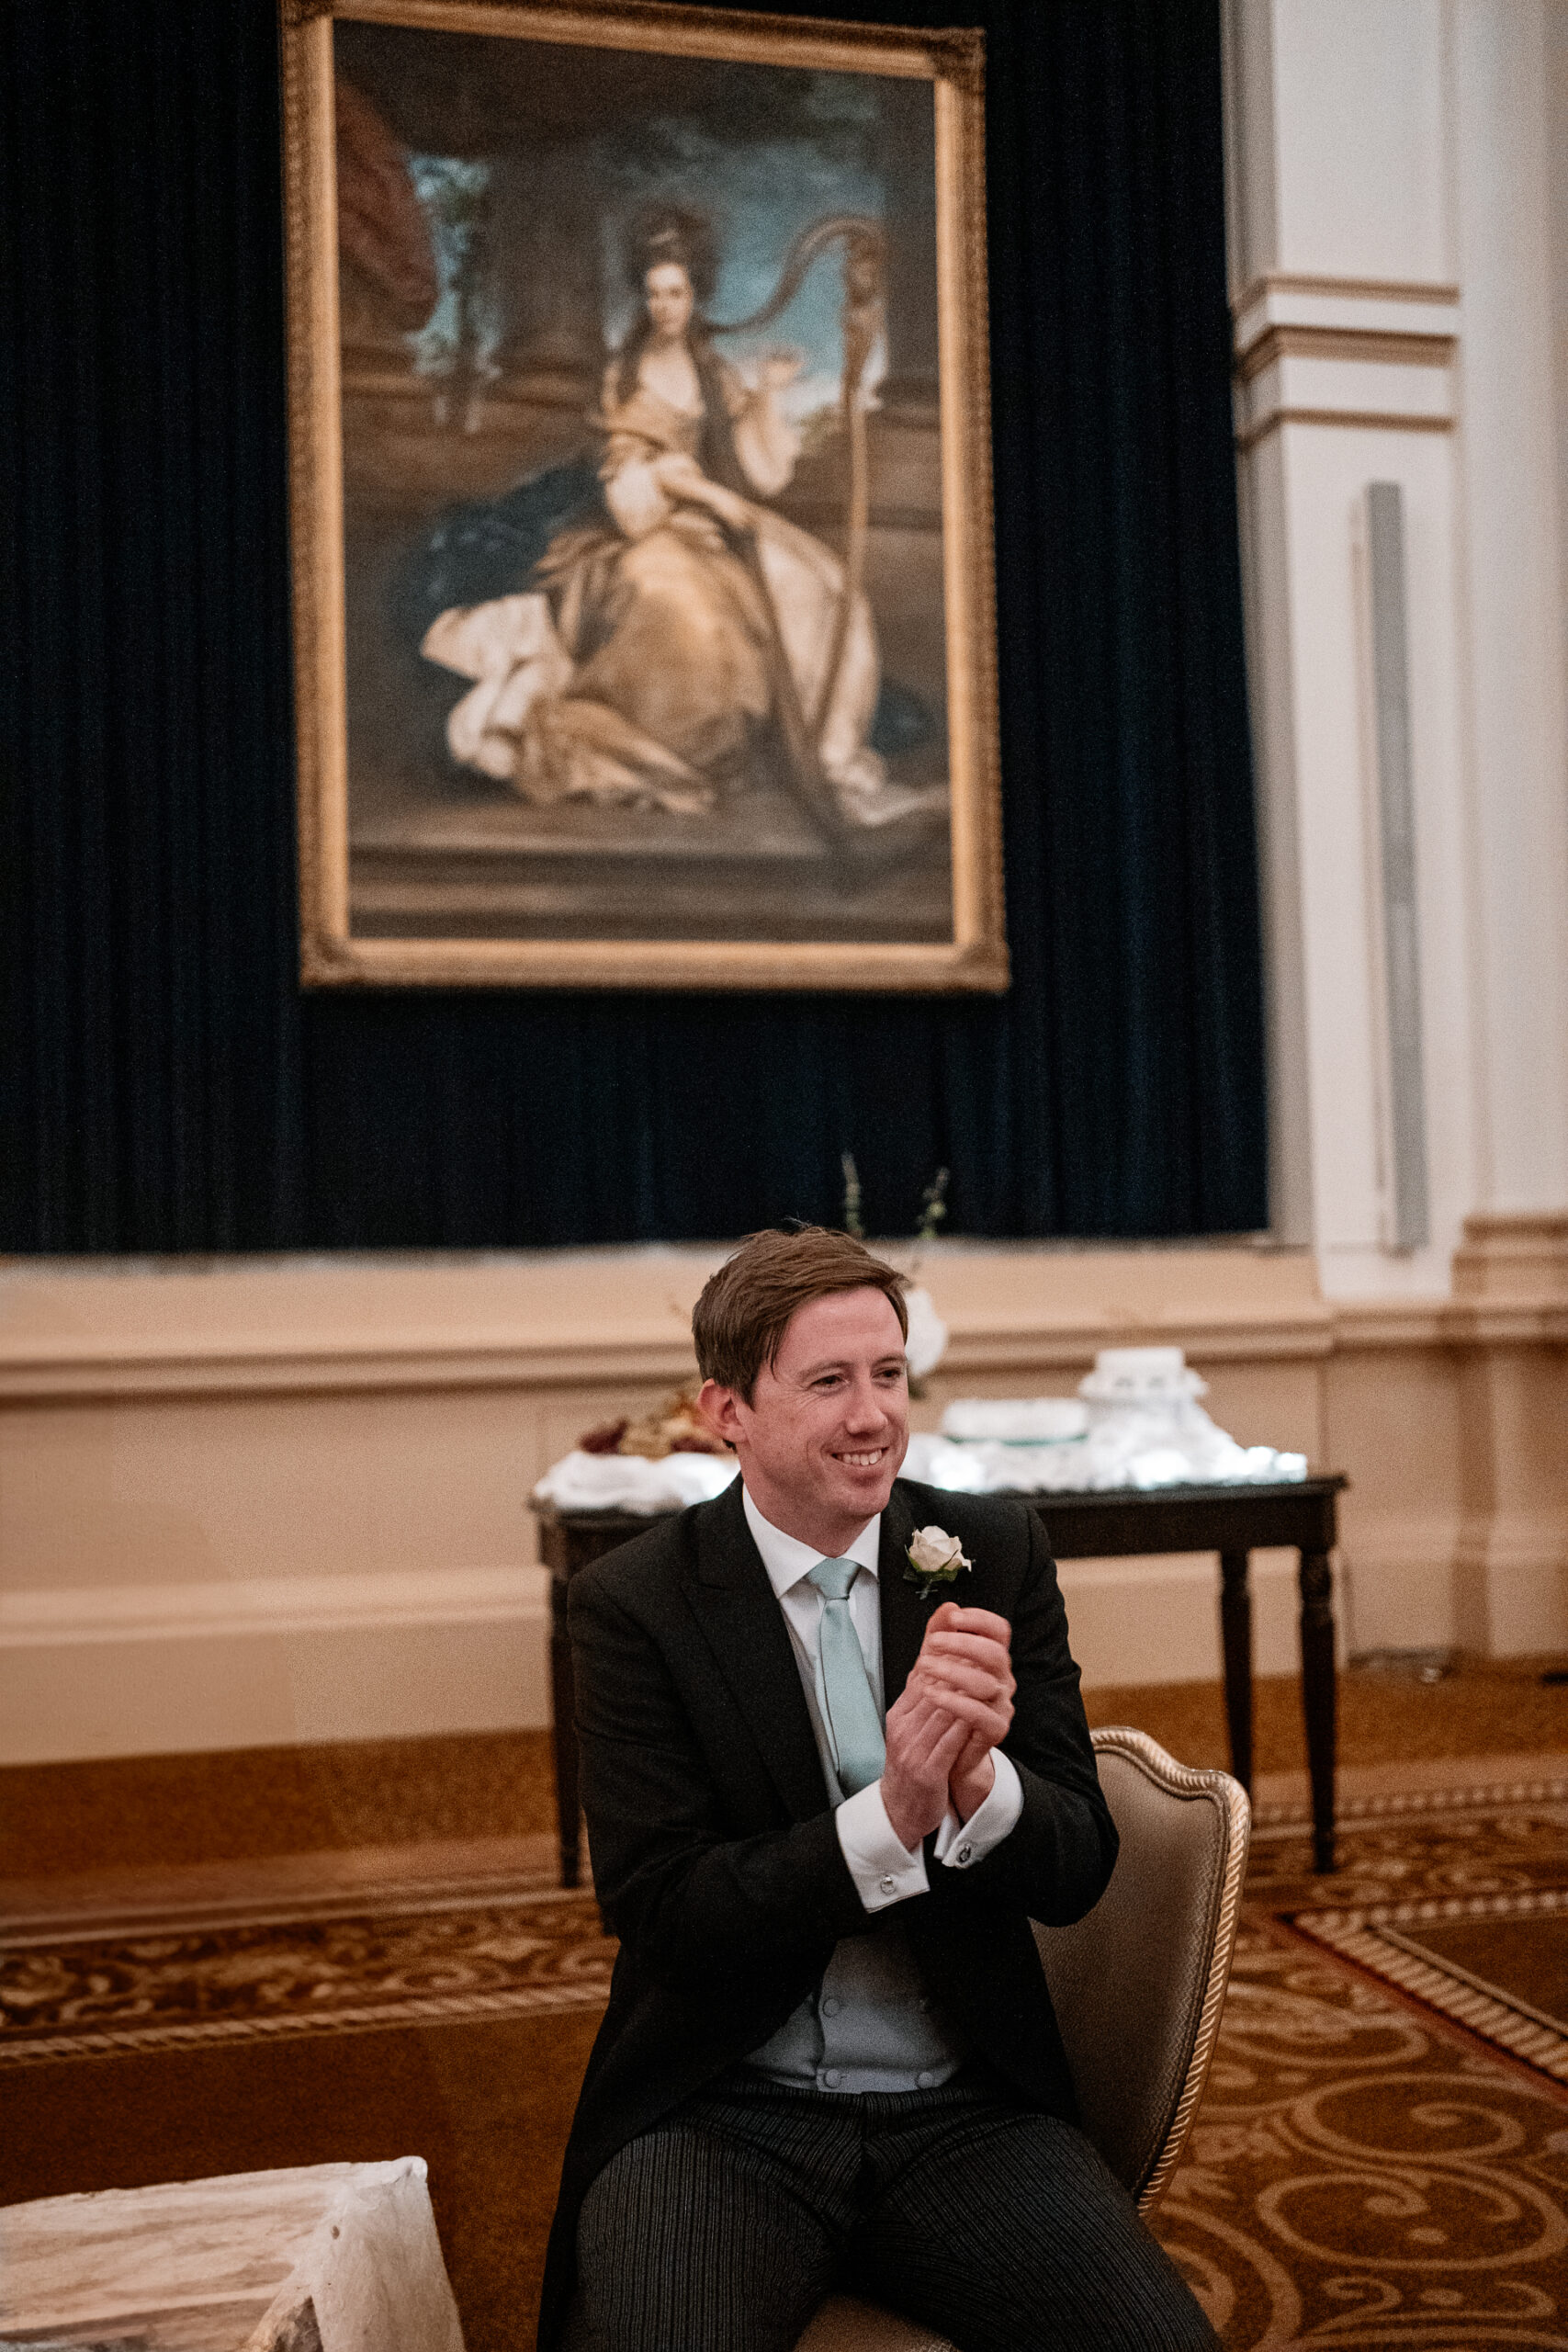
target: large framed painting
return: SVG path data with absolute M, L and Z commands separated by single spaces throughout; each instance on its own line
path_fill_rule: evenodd
M 654 5 L 549 6 L 473 0 L 285 0 L 283 33 L 303 979 L 309 984 L 957 990 L 1005 989 L 995 673 L 984 221 L 981 38 Z

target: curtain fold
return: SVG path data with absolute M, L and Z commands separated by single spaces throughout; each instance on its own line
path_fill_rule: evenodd
M 1217 0 L 889 0 L 852 12 L 896 23 L 981 23 L 987 35 L 988 234 L 1010 993 L 1000 1001 L 302 992 L 298 988 L 276 30 L 268 0 L 75 0 L 73 6 L 11 11 L 0 97 L 0 195 L 8 226 L 0 302 L 0 417 L 7 507 L 0 965 L 5 1036 L 0 1250 L 52 1253 L 513 1246 L 729 1236 L 787 1215 L 838 1218 L 841 1151 L 855 1153 L 873 1230 L 908 1229 L 936 1167 L 952 1169 L 950 1231 L 989 1236 L 1154 1237 L 1249 1230 L 1266 1222 L 1260 955 L 1229 393 Z

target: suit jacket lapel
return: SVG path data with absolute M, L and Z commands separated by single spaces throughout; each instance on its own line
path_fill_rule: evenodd
M 907 1547 L 915 1531 L 915 1520 L 899 1485 L 896 1483 L 881 1522 L 878 1570 L 885 1705 L 889 1708 L 901 1693 L 920 1648 L 931 1607 L 917 1586 L 907 1580 Z
M 687 1589 L 696 1620 L 756 1740 L 771 1775 L 792 1818 L 807 1819 L 825 1810 L 829 1796 L 793 1646 L 784 1616 L 745 1520 L 739 1476 L 699 1524 L 694 1577 Z

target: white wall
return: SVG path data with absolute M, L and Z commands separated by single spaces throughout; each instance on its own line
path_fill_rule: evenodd
M 1568 413 L 1568 8 L 1538 0 L 1233 0 L 1226 14 L 1228 177 L 1242 510 L 1269 961 L 1274 1210 L 1280 1237 L 1314 1246 L 1327 1296 L 1441 1294 L 1467 1213 L 1551 1211 L 1568 1204 L 1568 612 L 1564 598 Z M 1389 1035 L 1366 544 L 1366 487 L 1397 482 L 1404 501 L 1430 1241 L 1404 1250 L 1393 1243 Z

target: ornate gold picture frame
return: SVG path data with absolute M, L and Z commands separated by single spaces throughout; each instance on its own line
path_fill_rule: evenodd
M 981 39 L 658 5 L 549 6 L 471 0 L 285 0 L 283 33 L 302 978 L 308 985 L 953 991 L 1005 989 L 989 460 Z

